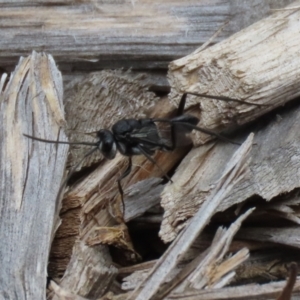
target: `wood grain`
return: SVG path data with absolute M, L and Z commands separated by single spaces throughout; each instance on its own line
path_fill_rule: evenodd
M 269 14 L 271 8 L 284 6 L 292 1 L 287 0 L 273 1 L 255 1 L 215 0 L 211 1 L 203 0 L 182 1 L 178 0 L 158 1 L 150 1 L 146 0 L 138 1 L 125 0 L 117 1 L 103 0 L 105 1 L 34 1 L 2 2 L 0 14 L 0 67 L 12 68 L 22 55 L 28 55 L 33 49 L 50 53 L 54 56 L 61 69 L 66 71 L 83 70 L 89 71 L 103 69 L 128 68 L 149 69 L 166 68 L 168 63 L 172 60 L 188 54 L 205 42 L 223 25 L 229 22 L 222 33 L 213 42 L 218 42 Z
M 206 99 L 194 96 L 188 98 L 187 108 L 192 107 L 194 112 L 200 119 L 198 126 L 216 131 L 221 131 L 228 128 L 247 123 L 275 108 L 300 95 L 299 85 L 300 69 L 300 63 L 299 56 L 300 46 L 295 37 L 299 36 L 300 25 L 298 21 L 300 14 L 298 7 L 299 0 L 290 6 L 296 8 L 279 11 L 239 32 L 227 39 L 203 51 L 194 53 L 175 61 L 171 62 L 168 75 L 172 90 L 169 98 L 177 105 L 183 92 L 189 91 L 204 94 L 230 97 L 266 106 L 248 105 L 234 102 Z M 207 135 L 196 133 L 194 141 L 199 144 L 207 139 Z
M 202 118 L 199 125 L 208 128 L 222 128 L 245 122 L 257 117 L 268 110 L 285 102 L 300 94 L 298 79 L 300 75 L 299 71 L 300 63 L 296 49 L 299 45 L 294 38 L 296 31 L 300 28 L 297 19 L 300 14 L 299 10 L 292 9 L 279 12 L 253 25 L 223 42 L 210 48 L 211 49 L 182 59 L 172 64 L 170 74 L 173 79 L 173 84 L 178 83 L 178 88 L 185 84 L 190 85 L 193 80 L 195 88 L 206 89 L 207 85 L 213 88 L 222 90 L 226 89 L 228 93 L 244 93 L 240 98 L 253 102 L 268 103 L 270 107 L 258 107 L 241 104 L 229 104 L 222 101 L 212 101 L 208 98 L 200 102 L 195 97 L 187 104 L 193 107 L 193 112 L 200 112 Z M 279 116 L 264 117 L 256 126 L 249 129 L 256 132 L 254 141 L 256 145 L 252 151 L 251 174 L 248 179 L 243 180 L 222 203 L 218 210 L 223 211 L 234 204 L 240 203 L 257 194 L 268 201 L 280 194 L 287 192 L 299 187 L 298 161 L 299 152 L 298 121 L 299 106 L 296 104 L 290 108 L 282 109 Z M 165 214 L 161 231 L 161 235 L 166 242 L 172 240 L 198 206 L 205 202 L 214 186 L 222 168 L 235 150 L 235 145 L 218 142 L 217 144 L 209 143 L 190 152 L 181 163 L 174 177 L 174 185 L 168 185 L 163 192 L 162 204 L 165 209 Z M 243 129 L 243 133 L 233 139 L 238 142 L 242 142 L 247 136 L 248 131 Z M 255 58 L 250 55 L 247 60 L 247 46 L 250 53 L 255 54 L 260 64 L 255 65 Z M 201 142 L 203 135 L 194 135 L 196 144 Z M 282 54 L 278 58 L 273 50 L 276 48 L 279 52 L 281 46 Z M 253 44 L 256 35 L 260 41 Z M 292 6 L 297 6 L 300 2 L 296 1 Z M 242 66 L 248 66 L 246 70 L 242 71 Z M 226 97 L 233 95 L 224 92 Z M 271 26 L 275 22 L 279 27 Z M 214 69 L 220 71 L 208 73 Z M 239 42 L 241 47 L 235 47 Z M 265 33 L 259 35 L 260 30 Z M 210 55 L 210 60 L 205 60 Z M 277 46 L 272 46 L 274 42 Z
M 57 195 L 64 171 L 68 147 L 64 145 L 59 147 L 31 140 L 22 134 L 25 133 L 53 140 L 57 139 L 66 140 L 66 136 L 61 128 L 64 123 L 64 116 L 62 100 L 62 78 L 51 55 L 39 54 L 34 51 L 30 57 L 20 59 L 20 61 L 5 87 L 0 93 L 0 134 L 1 138 L 0 153 L 1 160 L 0 183 L 0 209 L 1 213 L 0 232 L 1 244 L 0 249 L 1 265 L 0 294 L 2 299 L 45 299 L 45 295 L 48 257 L 54 232 L 55 232 L 60 204 Z

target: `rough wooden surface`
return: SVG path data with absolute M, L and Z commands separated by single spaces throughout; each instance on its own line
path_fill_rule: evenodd
M 294 189 L 299 187 L 299 175 L 298 170 L 300 160 L 296 159 L 300 156 L 299 149 L 299 142 L 300 138 L 298 134 L 299 118 L 300 109 L 298 105 L 295 107 L 287 108 L 279 117 L 273 116 L 266 125 L 266 119 L 261 121 L 257 126 L 254 142 L 256 144 L 253 148 L 251 153 L 252 159 L 250 164 L 251 174 L 237 185 L 232 192 L 222 203 L 217 210 L 222 211 L 233 205 L 244 201 L 252 196 L 257 195 L 268 201 L 280 194 L 292 191 Z M 161 236 L 166 240 L 170 240 L 174 238 L 175 234 L 184 224 L 182 221 L 187 219 L 191 215 L 195 208 L 205 202 L 211 191 L 219 175 L 223 165 L 225 165 L 228 159 L 235 150 L 237 146 L 218 142 L 217 144 L 211 143 L 205 145 L 199 149 L 192 150 L 185 158 L 182 162 L 173 178 L 174 184 L 169 184 L 163 192 L 162 203 L 166 211 L 164 217 L 163 225 L 161 231 Z M 245 138 L 246 134 L 243 134 L 235 140 L 241 141 Z M 189 177 L 192 171 L 193 178 Z M 294 217 L 289 219 L 296 221 Z
M 280 281 L 261 285 L 255 284 L 246 285 L 233 287 L 229 287 L 221 289 L 209 289 L 201 291 L 192 291 L 188 292 L 183 295 L 173 295 L 166 298 L 166 299 L 171 300 L 185 300 L 183 299 L 196 300 L 200 299 L 203 300 L 216 300 L 214 299 L 222 300 L 229 299 L 236 300 L 240 299 L 251 300 L 274 300 L 280 293 L 283 289 L 287 281 Z M 298 281 L 294 289 L 295 294 L 290 300 L 295 300 L 299 299 L 300 285 Z
M 251 166 L 251 175 L 237 186 L 231 195 L 225 199 L 218 209 L 222 211 L 234 204 L 241 202 L 254 195 L 258 195 L 265 199 L 270 200 L 279 194 L 291 191 L 299 186 L 298 162 L 299 152 L 299 142 L 298 131 L 299 107 L 282 110 L 280 117 L 272 116 L 268 124 L 268 119 L 262 119 L 257 128 L 252 128 L 256 132 L 255 139 L 256 145 L 253 149 Z M 165 241 L 170 241 L 175 237 L 174 233 L 181 229 L 185 221 L 192 215 L 196 207 L 205 201 L 213 187 L 222 167 L 235 150 L 236 146 L 218 142 L 217 145 L 210 143 L 199 148 L 191 151 L 178 168 L 174 177 L 174 183 L 167 186 L 163 193 L 162 204 L 166 211 L 161 231 L 161 235 Z M 298 79 L 297 75 L 300 65 L 300 61 L 297 56 L 297 51 L 290 54 L 294 56 L 293 62 L 284 53 L 279 60 L 283 59 L 283 65 L 276 63 L 273 69 L 278 68 L 275 75 L 282 74 L 278 78 L 276 90 L 273 86 L 275 80 L 273 76 L 270 82 L 265 69 L 268 59 L 261 65 L 263 69 L 252 72 L 255 68 L 254 66 L 241 76 L 242 80 L 246 78 L 252 79 L 251 90 L 255 92 L 246 100 L 255 102 L 254 98 L 261 97 L 260 89 L 270 93 L 262 102 L 266 103 L 268 98 L 275 105 L 294 97 L 300 93 L 297 80 L 288 76 L 293 73 Z M 285 24 L 284 28 L 279 25 L 278 32 L 282 40 L 286 36 L 290 42 L 294 43 L 293 31 L 300 26 L 295 18 L 300 12 L 293 9 L 279 13 L 289 13 L 290 17 L 280 18 L 280 22 Z M 217 117 L 217 122 L 209 120 L 213 126 L 224 125 L 229 120 L 226 116 L 228 105 L 216 100 L 218 106 L 214 106 L 214 110 L 206 112 L 206 117 L 214 118 L 210 113 Z M 236 119 L 240 118 L 247 119 L 242 111 L 250 114 L 251 118 L 263 113 L 264 109 L 246 105 L 238 105 Z M 249 32 L 253 35 L 255 27 L 259 32 L 261 25 L 276 21 L 275 17 L 270 17 L 251 26 L 243 31 L 243 38 Z M 270 44 L 279 39 L 275 39 L 272 27 L 269 37 L 265 39 L 263 43 L 255 46 L 265 45 L 273 49 Z M 222 44 L 232 45 L 239 42 L 242 37 L 240 32 Z M 243 55 L 244 49 L 234 48 L 235 56 Z M 212 104 L 204 99 L 200 104 L 202 109 Z M 259 82 L 259 77 L 268 79 L 269 85 L 261 86 L 262 78 Z M 247 137 L 247 132 L 234 139 L 240 142 Z M 210 53 L 205 52 L 202 57 L 198 54 L 201 61 Z M 226 52 L 228 48 L 216 45 L 218 50 L 222 49 Z M 225 67 L 219 71 L 225 74 L 229 70 Z M 219 60 L 215 59 L 210 64 L 218 64 Z M 208 84 L 217 83 L 217 79 L 211 82 L 207 79 Z M 237 61 L 229 59 L 231 66 Z M 218 107 L 222 108 L 223 112 L 217 112 Z M 284 70 L 290 66 L 291 72 Z M 223 61 L 225 55 L 218 58 Z M 264 31 L 269 26 L 263 26 Z M 258 52 L 264 54 L 267 50 Z M 248 90 L 243 84 L 243 90 Z M 298 43 L 295 43 L 294 47 L 298 47 Z M 189 69 L 188 65 L 182 69 Z M 188 78 L 192 78 L 189 72 Z M 196 103 L 190 102 L 190 106 Z M 204 117 L 204 111 L 200 115 Z M 197 68 L 196 73 L 201 71 Z M 215 87 L 223 86 L 219 84 Z M 230 107 L 230 112 L 234 111 Z
M 196 214 L 192 220 L 182 233 L 178 237 L 176 241 L 171 246 L 164 254 L 155 265 L 144 281 L 138 285 L 132 293 L 127 299 L 132 299 L 132 297 L 138 300 L 154 299 L 157 294 L 174 268 L 180 261 L 183 255 L 201 232 L 210 219 L 215 209 L 226 195 L 229 193 L 233 186 L 243 178 L 247 174 L 249 158 L 248 156 L 252 145 L 253 137 L 251 134 L 243 145 L 235 152 L 225 167 L 223 172 L 210 198 L 211 201 L 206 203 Z M 242 222 L 250 212 L 240 217 Z M 225 238 L 225 233 L 221 238 Z M 203 267 L 200 263 L 199 265 Z
M 55 64 L 51 55 L 33 53 L 30 57 L 22 58 L 4 88 L 0 93 L 0 134 L 1 138 L 0 153 L 1 161 L 0 182 L 0 209 L 1 213 L 0 230 L 0 253 L 1 265 L 0 294 L 2 299 L 45 299 L 48 257 L 54 232 L 56 228 L 56 220 L 60 204 L 56 198 L 61 182 L 64 171 L 68 147 L 45 144 L 29 139 L 22 134 L 25 133 L 53 140 L 57 139 L 66 140 L 66 136 L 60 127 L 64 124 L 62 77 Z
M 91 299 L 97 298 L 105 293 L 110 285 L 111 282 L 117 273 L 117 268 L 113 266 L 110 254 L 106 246 L 90 247 L 86 245 L 84 241 L 77 241 L 74 246 L 74 252 L 78 255 L 73 255 L 68 268 L 63 277 L 60 284 L 62 288 L 66 288 L 76 294 L 83 295 Z M 56 300 L 60 298 L 54 296 L 52 300 Z
M 160 102 L 160 106 L 155 106 L 159 99 L 143 85 L 143 76 L 136 76 L 130 72 L 118 71 L 103 71 L 94 73 L 79 82 L 72 82 L 68 85 L 66 93 L 66 107 L 69 139 L 73 141 L 95 141 L 95 137 L 89 136 L 83 133 L 94 132 L 102 128 L 110 129 L 115 122 L 123 117 L 130 118 L 142 118 L 148 115 L 163 116 L 168 116 L 173 109 L 165 99 Z M 129 159 L 118 154 L 114 160 L 104 160 L 102 156 L 97 155 L 83 162 L 82 166 L 99 165 L 93 172 L 71 186 L 64 198 L 61 213 L 62 223 L 56 235 L 51 252 L 49 267 L 50 275 L 56 277 L 61 275 L 67 267 L 68 274 L 73 274 L 75 282 L 81 282 L 74 271 L 74 265 L 68 265 L 71 254 L 73 260 L 84 255 L 84 251 L 80 248 L 73 248 L 74 243 L 77 239 L 85 241 L 94 235 L 96 227 L 117 225 L 109 213 L 112 208 L 113 203 L 119 198 L 119 193 L 116 181 L 127 165 Z M 160 201 L 159 193 L 163 187 L 158 183 L 162 180 L 153 178 L 147 181 L 132 186 L 126 191 L 126 187 L 146 178 L 162 176 L 161 170 L 141 156 L 133 158 L 133 170 L 122 182 L 122 186 L 125 192 L 125 212 L 124 216 L 126 221 L 144 213 L 148 209 Z M 173 153 L 158 153 L 155 158 L 162 169 L 167 173 L 187 151 L 179 149 Z M 75 165 L 89 149 L 82 147 L 80 149 L 72 148 L 69 162 L 69 166 Z M 62 286 L 68 289 L 73 289 L 71 285 L 62 278 Z M 92 290 L 97 282 L 92 281 L 85 284 Z M 79 270 L 84 265 L 77 265 L 78 275 L 85 272 Z M 86 290 L 80 295 L 89 295 Z M 108 211 L 102 209 L 107 207 Z
M 300 26 L 298 21 L 300 14 L 298 6 L 299 2 L 297 1 L 291 6 L 296 8 L 279 11 L 268 17 L 233 35 L 229 38 L 201 52 L 188 55 L 171 63 L 168 75 L 172 90 L 170 97 L 177 104 L 183 92 L 188 91 L 204 94 L 225 96 L 259 104 L 267 104 L 267 106 L 260 107 L 237 103 L 206 99 L 200 97 L 190 96 L 187 107 L 193 107 L 193 111 L 200 119 L 198 126 L 217 131 L 249 122 L 275 108 L 300 95 L 299 87 L 300 67 L 300 62 L 298 54 L 300 50 L 300 45 L 295 37 L 299 35 Z M 194 140 L 199 144 L 204 137 L 199 132 Z
M 178 0 L 160 1 L 133 1 L 129 0 L 115 1 L 106 0 L 101 2 L 93 1 L 36 1 L 32 2 L 24 1 L 1 1 L 0 22 L 0 67 L 11 68 L 18 60 L 20 55 L 27 55 L 33 50 L 50 52 L 59 64 L 62 70 L 95 70 L 103 68 L 128 68 L 149 69 L 166 68 L 168 63 L 174 59 L 186 55 L 205 42 L 225 23 L 229 22 L 215 42 L 219 41 L 262 18 L 270 13 L 270 8 L 278 8 L 289 4 L 290 0 L 264 1 L 258 1 L 212 0 L 191 0 L 187 2 Z
M 165 93 L 169 88 L 163 73 L 168 61 L 194 51 L 190 56 L 172 64 L 172 99 L 187 90 L 223 95 L 263 103 L 272 103 L 266 108 L 200 99 L 203 112 L 199 114 L 199 99 L 190 97 L 188 102 L 189 110 L 201 116 L 203 126 L 215 126 L 219 130 L 251 120 L 298 95 L 298 63 L 297 56 L 298 12 L 297 8 L 280 11 L 265 21 L 263 30 L 257 25 L 200 54 L 194 50 L 209 38 L 228 21 L 222 32 L 211 43 L 217 42 L 269 13 L 269 7 L 279 7 L 291 1 L 193 1 L 186 2 L 171 0 L 163 3 L 143 1 L 105 2 L 76 2 L 38 1 L 30 4 L 24 1 L 2 3 L 0 14 L 0 71 L 11 69 L 20 54 L 30 52 L 32 47 L 52 52 L 65 73 L 68 132 L 72 140 L 89 140 L 85 133 L 109 127 L 122 117 L 144 117 L 144 113 L 155 103 L 150 115 L 170 117 L 174 106 L 165 99 L 158 102 L 156 97 L 147 90 L 149 86 Z M 138 290 L 140 298 L 162 297 L 172 290 L 169 299 L 195 299 L 238 298 L 247 294 L 256 299 L 273 299 L 283 288 L 284 282 L 260 286 L 253 292 L 253 287 L 210 289 L 208 287 L 222 287 L 233 279 L 235 266 L 247 267 L 242 261 L 250 254 L 245 247 L 256 251 L 257 257 L 271 245 L 281 248 L 277 253 L 286 253 L 285 246 L 298 246 L 296 232 L 289 224 L 280 230 L 276 227 L 271 231 L 262 223 L 258 229 L 251 227 L 261 215 L 299 224 L 300 216 L 296 208 L 299 204 L 298 199 L 279 199 L 278 195 L 299 187 L 298 163 L 299 149 L 297 132 L 299 108 L 295 106 L 279 111 L 280 116 L 270 115 L 270 121 L 263 120 L 258 127 L 252 154 L 251 173 L 239 182 L 231 194 L 218 205 L 213 206 L 194 221 L 182 245 L 176 241 L 162 259 L 164 266 L 152 270 L 144 287 Z M 132 263 L 138 255 L 134 250 L 129 251 L 132 246 L 125 224 L 115 224 L 113 203 L 119 199 L 116 180 L 126 166 L 126 159 L 118 155 L 114 161 L 103 161 L 101 157 L 93 157 L 84 165 L 84 169 L 69 182 L 70 188 L 65 197 L 61 212 L 63 219 L 52 248 L 49 269 L 54 274 L 64 275 L 53 290 L 59 299 L 97 299 L 108 290 L 117 294 L 124 292 L 116 275 L 118 266 L 114 264 L 106 245 L 124 246 L 117 259 L 126 257 L 126 263 Z M 186 220 L 205 207 L 222 169 L 238 146 L 216 143 L 192 150 L 180 166 L 163 194 L 163 204 L 166 210 L 162 233 L 165 240 L 172 240 L 185 224 Z M 31 292 L 27 299 L 32 298 L 32 286 L 41 285 L 39 292 L 43 295 L 46 273 L 45 268 L 52 234 L 57 225 L 54 221 L 55 207 L 53 201 L 47 207 L 37 200 L 32 202 L 31 210 L 36 216 L 30 222 L 44 218 L 39 230 L 45 235 L 31 238 L 24 225 L 21 231 L 15 230 L 17 222 L 13 222 L 12 232 L 22 233 L 22 239 L 39 241 L 38 247 L 33 241 L 28 248 L 33 253 L 28 254 L 21 289 Z M 122 183 L 125 190 L 125 220 L 132 220 L 160 201 L 159 193 L 163 187 L 159 182 L 162 172 L 142 157 L 136 157 L 133 172 Z M 268 233 L 268 243 L 238 240 L 229 247 L 233 235 L 241 224 L 231 224 L 230 229 L 219 229 L 214 240 L 212 233 L 205 239 L 199 239 L 198 246 L 190 242 L 208 221 L 216 225 L 213 215 L 256 194 L 257 209 L 247 220 L 247 234 L 255 240 L 263 240 Z M 39 150 L 41 173 L 28 172 L 27 184 L 36 173 L 43 182 L 31 188 L 45 202 L 56 194 L 63 172 L 63 165 L 58 165 L 58 161 L 65 159 L 65 147 L 39 143 L 26 140 L 26 145 L 34 144 L 29 156 Z M 106 67 L 113 68 L 117 66 L 141 69 L 159 69 L 158 73 L 153 72 L 151 76 L 137 77 L 134 72 L 106 71 L 83 78 L 83 72 Z M 158 153 L 154 158 L 165 171 L 172 170 L 185 154 L 186 150 L 173 153 Z M 52 139 L 65 139 L 58 135 L 55 122 L 60 125 L 61 111 L 56 118 L 54 113 L 46 116 L 55 119 L 52 131 L 35 130 L 37 122 L 27 128 L 29 133 Z M 38 280 L 27 280 L 29 272 L 35 265 L 32 258 L 35 248 L 43 254 L 43 261 Z M 132 290 L 140 284 L 145 273 L 136 274 L 127 294 L 103 296 L 103 299 L 131 299 Z M 262 264 L 280 279 L 287 274 L 281 271 L 281 261 L 274 266 L 271 260 Z M 230 224 L 236 217 L 226 211 L 217 215 L 217 223 Z M 152 210 L 153 215 L 147 215 L 140 219 L 147 225 L 161 220 L 161 214 Z M 12 171 L 27 154 L 18 144 Z M 164 278 L 171 279 L 165 273 L 172 269 L 180 275 L 169 285 L 164 285 Z M 4 145 L 11 146 L 20 137 L 13 132 L 9 137 L 4 135 Z M 256 268 L 261 277 L 267 269 L 260 269 L 261 263 L 255 263 L 245 279 L 254 280 L 250 273 Z M 72 150 L 69 166 L 74 164 L 86 149 L 81 149 L 77 153 Z M 44 76 L 42 82 L 48 100 L 54 97 Z M 10 292 L 17 274 L 23 268 L 18 268 L 10 284 L 5 277 L 5 291 Z M 234 138 L 242 143 L 249 131 L 245 129 Z M 42 110 L 33 100 L 33 118 Z M 19 113 L 9 120 L 18 128 Z M 17 178 L 12 177 L 16 189 L 24 184 Z M 272 201 L 263 205 L 258 195 Z M 3 78 L 0 82 L 1 89 L 8 89 Z M 50 172 L 52 177 L 41 177 L 43 171 Z M 58 111 L 51 100 L 49 110 Z M 36 76 L 42 72 L 33 63 Z M 184 265 L 179 267 L 175 264 L 182 258 Z M 53 161 L 57 164 L 55 169 L 48 167 Z M 183 250 L 187 250 L 184 257 L 177 257 Z M 25 209 L 27 202 L 23 201 L 20 210 Z M 298 256 L 289 255 L 289 259 L 298 260 Z M 15 89 L 6 94 L 14 97 Z M 120 239 L 109 239 L 115 233 Z M 27 78 L 20 90 L 26 89 Z M 199 69 L 199 57 L 204 65 Z M 241 204 L 235 212 L 244 210 Z M 207 120 L 218 113 L 217 119 Z M 292 5 L 300 7 L 299 1 Z M 30 94 L 21 93 L 29 99 Z M 52 220 L 46 221 L 52 213 Z M 48 199 L 44 194 L 48 189 Z M 36 260 L 42 256 L 34 255 Z
M 96 132 L 103 128 L 110 129 L 114 123 L 124 117 L 133 118 L 141 118 L 146 117 L 146 113 L 157 103 L 158 97 L 152 92 L 148 91 L 148 87 L 142 81 L 144 76 L 140 75 L 136 75 L 130 71 L 126 72 L 119 70 L 112 71 L 109 70 L 93 73 L 78 82 L 76 80 L 69 83 L 65 92 L 66 118 L 68 126 L 68 136 L 70 141 L 89 141 L 93 142 L 97 139 Z M 71 148 L 71 154 L 69 164 L 71 166 L 75 165 L 84 155 L 89 149 L 88 147 L 81 147 L 75 146 Z M 104 157 L 98 151 L 96 154 L 87 158 L 82 165 L 84 167 L 103 161 Z M 87 134 L 92 133 L 92 135 Z

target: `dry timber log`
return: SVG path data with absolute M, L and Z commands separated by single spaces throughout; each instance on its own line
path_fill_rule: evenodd
M 264 17 L 270 13 L 270 8 L 280 8 L 291 2 L 290 0 L 260 1 L 212 0 L 214 1 L 198 0 L 182 1 L 178 0 L 164 1 L 133 1 L 129 0 L 119 1 L 106 0 L 101 2 L 93 1 L 39 1 L 2 1 L 0 13 L 0 67 L 5 68 L 12 68 L 16 63 L 21 55 L 27 55 L 33 50 L 51 53 L 62 70 L 75 72 L 74 71 L 125 68 L 151 69 L 166 68 L 170 61 L 188 54 L 212 37 L 224 24 L 228 23 L 224 30 L 214 41 L 217 42 L 226 38 L 243 28 Z
M 206 128 L 218 129 L 249 121 L 276 106 L 280 105 L 300 94 L 299 81 L 298 83 L 300 62 L 298 55 L 299 45 L 295 40 L 295 36 L 300 28 L 297 19 L 300 14 L 299 9 L 288 9 L 277 13 L 270 17 L 260 21 L 239 33 L 201 53 L 191 55 L 171 64 L 169 73 L 172 85 L 176 85 L 176 90 L 191 90 L 203 93 L 220 94 L 246 100 L 271 105 L 264 107 L 259 107 L 242 104 L 229 104 L 222 101 L 193 98 L 187 105 L 193 106 L 193 112 L 199 112 L 201 119 L 199 125 Z M 256 145 L 252 151 L 251 174 L 237 185 L 232 192 L 218 207 L 218 211 L 222 211 L 233 205 L 244 201 L 252 196 L 257 195 L 268 201 L 282 193 L 289 192 L 299 187 L 299 144 L 300 138 L 298 134 L 299 106 L 295 105 L 282 111 L 279 117 L 264 118 L 257 126 L 251 129 L 256 132 L 254 141 Z M 161 230 L 161 237 L 166 241 L 171 241 L 184 225 L 186 220 L 194 214 L 195 209 L 206 201 L 224 165 L 235 150 L 236 146 L 218 142 L 217 144 L 210 143 L 191 151 L 184 159 L 173 177 L 175 184 L 166 186 L 162 196 L 162 204 L 165 209 L 164 221 Z M 246 130 L 234 140 L 242 142 L 248 134 Z M 292 6 L 299 6 L 300 2 L 296 1 Z
M 60 203 L 57 194 L 61 183 L 67 157 L 68 145 L 59 147 L 31 140 L 23 135 L 24 133 L 54 140 L 67 140 L 62 127 L 64 122 L 62 78 L 51 55 L 41 54 L 33 52 L 31 56 L 21 59 L 14 72 L 8 80 L 2 75 L 2 85 L 0 93 L 0 150 L 1 164 L 0 179 L 1 183 L 0 194 L 0 237 L 1 241 L 0 250 L 1 265 L 0 294 L 0 299 L 45 299 L 48 258 L 53 236 L 58 224 L 57 220 Z
M 296 1 L 284 10 L 279 11 L 239 32 L 227 39 L 201 52 L 197 52 L 172 62 L 169 67 L 169 79 L 172 90 L 170 97 L 173 102 L 177 104 L 183 92 L 188 91 L 203 94 L 222 96 L 239 99 L 253 103 L 267 105 L 265 106 L 252 106 L 240 103 L 206 99 L 200 97 L 190 96 L 187 107 L 192 107 L 194 112 L 200 119 L 198 126 L 217 131 L 249 122 L 275 108 L 300 95 L 299 81 L 300 73 L 300 62 L 298 54 L 300 50 L 300 46 L 297 39 L 300 27 L 298 20 L 300 15 L 299 6 L 300 2 Z M 194 141 L 198 144 L 208 136 L 199 133 Z

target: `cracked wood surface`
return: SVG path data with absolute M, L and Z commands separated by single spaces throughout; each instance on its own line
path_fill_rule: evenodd
M 60 203 L 60 199 L 56 199 L 64 171 L 68 147 L 52 145 L 38 142 L 25 137 L 23 133 L 54 140 L 58 139 L 67 140 L 61 127 L 64 123 L 64 116 L 62 100 L 62 78 L 51 55 L 39 54 L 34 51 L 30 57 L 22 58 L 4 88 L 0 93 L 0 134 L 1 138 L 0 155 L 1 159 L 0 180 L 0 209 L 1 213 L 0 232 L 1 243 L 0 248 L 1 269 L 0 282 L 0 294 L 2 299 L 45 299 L 48 257 L 56 225 Z
M 291 5 L 291 9 L 281 10 L 264 19 L 233 35 L 229 38 L 203 51 L 194 53 L 170 63 L 168 77 L 172 88 L 170 98 L 175 105 L 179 102 L 182 93 L 187 91 L 204 94 L 230 97 L 266 106 L 248 105 L 234 102 L 206 99 L 194 96 L 189 96 L 186 108 L 190 107 L 200 120 L 198 126 L 216 131 L 220 131 L 250 122 L 269 111 L 300 95 L 299 85 L 300 71 L 300 62 L 299 57 L 300 45 L 298 41 L 300 26 L 298 21 L 300 13 L 298 0 Z M 207 139 L 207 135 L 196 133 L 194 140 L 198 145 Z
M 291 0 L 260 1 L 212 0 L 196 0 L 184 1 L 178 0 L 158 1 L 133 1 L 129 0 L 115 1 L 108 0 L 102 1 L 41 1 L 2 1 L 0 15 L 0 66 L 9 68 L 13 67 L 21 55 L 28 55 L 32 50 L 49 52 L 54 56 L 61 69 L 70 73 L 70 69 L 80 71 L 89 71 L 103 69 L 128 68 L 149 69 L 166 68 L 168 63 L 172 60 L 186 55 L 207 41 L 223 24 L 228 23 L 225 29 L 214 42 L 218 42 L 269 14 L 271 8 L 278 8 L 289 4 Z
M 191 86 L 191 80 L 201 82 L 194 85 L 198 87 L 209 85 L 224 90 L 232 91 L 230 87 L 232 83 L 227 86 L 220 84 L 219 76 L 226 78 L 225 74 L 233 70 L 236 75 L 242 66 L 248 66 L 242 76 L 238 86 L 245 94 L 239 98 L 254 102 L 258 99 L 264 104 L 269 103 L 270 107 L 260 108 L 243 104 L 237 104 L 230 106 L 222 101 L 217 101 L 204 100 L 198 103 L 196 98 L 188 102 L 194 112 L 210 106 L 209 111 L 201 111 L 201 116 L 205 119 L 200 121 L 200 125 L 206 128 L 206 117 L 215 130 L 217 126 L 229 126 L 228 115 L 236 113 L 234 120 L 243 122 L 257 117 L 271 108 L 295 97 L 300 94 L 298 79 L 300 75 L 300 61 L 297 55 L 299 46 L 295 39 L 296 31 L 300 29 L 298 19 L 300 15 L 299 8 L 281 11 L 270 17 L 258 22 L 223 42 L 195 55 L 180 60 L 188 63 L 177 68 L 178 62 L 172 64 L 170 73 L 174 84 L 176 80 L 182 79 L 177 89 L 186 84 Z M 289 108 L 281 109 L 280 115 L 265 117 L 260 120 L 256 126 L 252 126 L 251 130 L 256 132 L 250 167 L 251 175 L 238 184 L 229 196 L 222 202 L 217 211 L 222 211 L 255 195 L 260 196 L 268 201 L 280 194 L 288 192 L 299 187 L 299 143 L 300 137 L 296 128 L 299 128 L 299 105 L 295 104 Z M 167 185 L 162 194 L 162 205 L 165 209 L 165 213 L 160 234 L 164 241 L 171 241 L 184 226 L 187 220 L 193 215 L 195 210 L 205 202 L 214 186 L 222 168 L 235 150 L 235 145 L 218 142 L 211 142 L 191 151 L 181 163 L 173 177 L 175 183 Z M 220 67 L 218 75 L 214 78 L 212 73 L 200 81 L 202 72 L 209 70 L 211 65 Z M 244 129 L 244 134 L 240 133 L 230 138 L 241 143 L 247 136 L 249 129 Z M 254 56 L 244 57 L 247 47 L 251 53 L 261 53 L 259 64 L 255 64 Z M 272 43 L 279 42 L 278 52 L 281 48 L 280 59 L 273 51 Z M 299 7 L 300 2 L 296 1 L 292 6 Z M 211 54 L 211 60 L 201 65 Z M 278 25 L 275 29 L 271 26 L 274 22 Z M 292 53 L 285 49 L 289 45 Z M 255 44 L 255 34 L 259 38 Z M 235 47 L 240 43 L 242 47 Z M 232 85 L 233 92 L 236 85 Z M 259 35 L 260 30 L 264 33 Z

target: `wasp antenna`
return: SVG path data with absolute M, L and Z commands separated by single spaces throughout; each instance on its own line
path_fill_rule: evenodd
M 97 146 L 97 143 L 85 142 L 67 142 L 61 141 L 49 140 L 36 137 L 25 134 L 23 134 L 24 136 L 33 140 L 35 140 L 46 143 L 56 144 L 60 144 L 77 145 L 82 145 L 93 146 Z
M 270 105 L 266 104 L 260 104 L 246 101 L 233 98 L 222 96 L 217 96 L 204 94 L 192 92 L 186 92 L 183 94 L 188 94 L 201 97 L 210 99 L 214 99 L 229 102 L 235 102 L 243 104 L 253 105 L 261 107 L 265 107 Z

